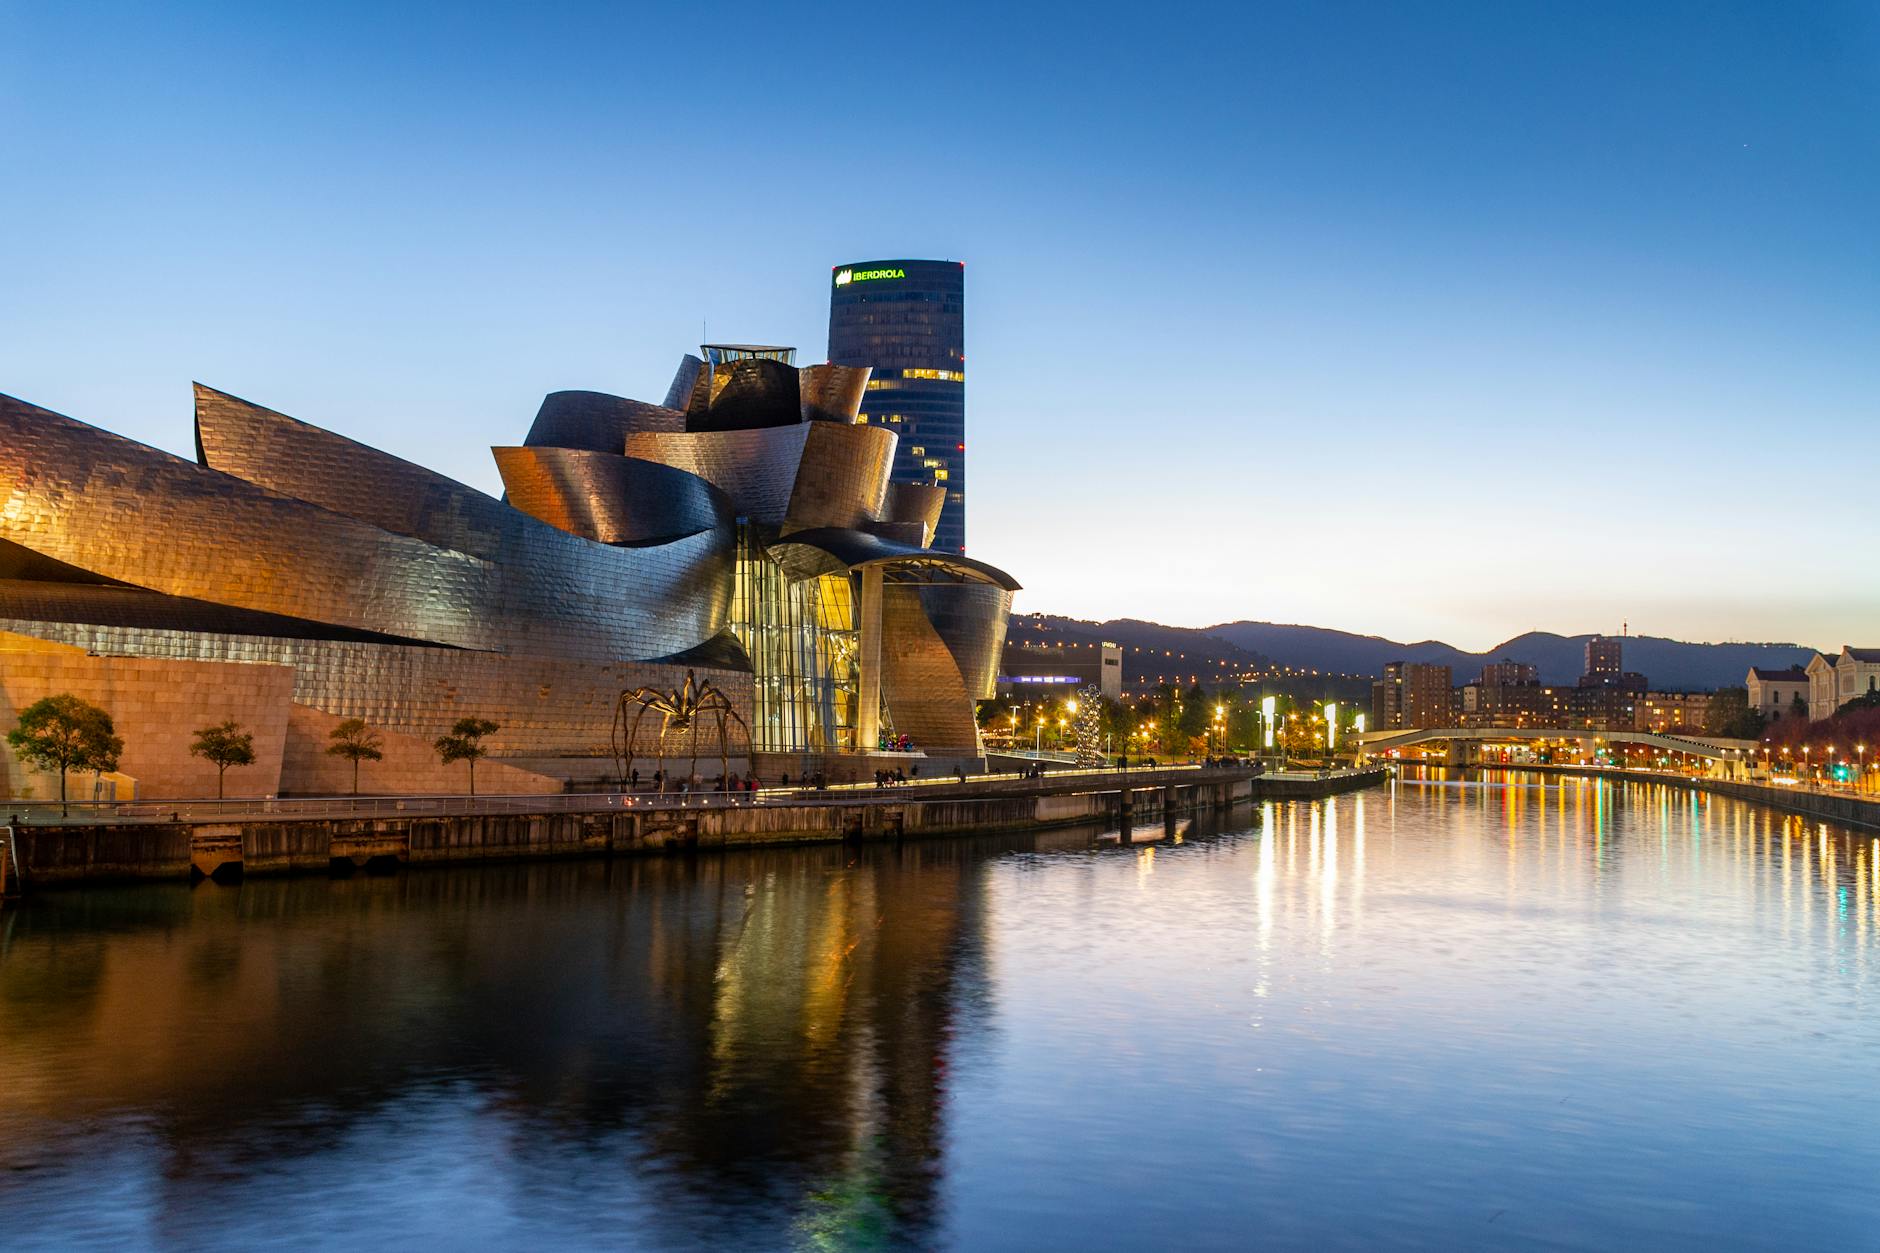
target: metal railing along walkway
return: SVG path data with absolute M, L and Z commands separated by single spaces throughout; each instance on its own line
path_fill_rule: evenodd
M 438 795 L 201 799 L 143 799 L 127 801 L 72 801 L 67 816 L 56 802 L 0 802 L 0 821 L 38 825 L 66 825 L 316 819 L 361 819 L 518 814 L 582 813 L 748 807 L 754 805 L 813 802 L 817 798 L 852 800 L 885 793 L 906 794 L 963 786 L 956 774 L 936 774 L 882 787 L 871 781 L 827 784 L 823 787 L 764 787 L 755 792 L 600 792 L 500 795 Z M 1156 786 L 1149 777 L 1208 770 L 1199 763 L 1131 767 L 1127 772 L 1111 767 L 1047 769 L 1040 781 L 1018 771 L 967 775 L 964 786 L 1004 783 L 1064 783 L 1105 778 L 1144 778 L 1140 786 Z

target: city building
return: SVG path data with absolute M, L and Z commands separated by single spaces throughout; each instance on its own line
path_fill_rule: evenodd
M 1498 662 L 1486 663 L 1482 670 L 1479 682 L 1484 686 L 1534 685 L 1539 683 L 1538 667 L 1532 664 L 1504 659 Z
M 1077 646 L 1069 648 L 1023 643 L 1008 638 L 1001 654 L 996 692 L 1000 698 L 1027 700 L 1067 696 L 1086 687 L 1096 687 L 1104 698 L 1121 701 L 1123 694 L 1122 648 L 1107 640 L 1095 648 Z
M 1477 683 L 1463 687 L 1458 724 L 1465 727 L 1498 728 L 1635 729 L 1637 720 L 1637 699 L 1631 691 L 1615 687 L 1554 686 L 1531 683 L 1488 685 Z
M 1385 665 L 1381 679 L 1373 682 L 1371 716 L 1374 730 L 1441 727 L 1453 724 L 1456 713 L 1449 666 L 1426 663 L 1391 662 Z
M 1809 715 L 1812 721 L 1831 717 L 1844 703 L 1880 689 L 1880 648 L 1859 648 L 1845 645 L 1837 655 L 1816 654 L 1805 669 L 1809 679 Z
M 1634 718 L 1632 729 L 1659 733 L 1678 732 L 1689 734 L 1703 734 L 1712 694 L 1707 692 L 1648 692 L 1634 700 Z
M 1839 704 L 1837 671 L 1840 658 L 1838 654 L 1834 655 L 1818 653 L 1808 662 L 1805 671 L 1809 680 L 1808 704 L 1810 721 L 1818 721 L 1832 716 Z
M 1798 697 L 1806 708 L 1809 696 L 1809 673 L 1799 666 L 1779 670 L 1752 666 L 1745 679 L 1749 707 L 1768 721 L 1791 716 L 1795 711 L 1795 703 Z
M 792 349 L 717 344 L 684 359 L 663 406 L 585 391 L 549 394 L 521 445 L 494 449 L 504 500 L 330 432 L 198 384 L 193 462 L 6 396 L 0 405 L 0 709 L 14 712 L 42 696 L 66 690 L 107 708 L 126 744 L 120 770 L 148 796 L 212 793 L 214 769 L 186 753 L 192 729 L 232 717 L 256 734 L 257 766 L 228 773 L 231 795 L 344 791 L 342 764 L 323 750 L 340 719 L 362 718 L 385 738 L 386 759 L 362 774 L 367 791 L 443 790 L 461 777 L 441 772 L 430 743 L 466 715 L 494 720 L 488 790 L 549 790 L 607 779 L 628 756 L 646 767 L 696 748 L 652 719 L 627 719 L 626 695 L 643 686 L 680 697 L 708 684 L 730 709 L 727 747 L 713 728 L 699 764 L 855 776 L 890 741 L 951 763 L 980 756 L 974 703 L 991 696 L 1015 582 L 993 567 L 930 547 L 945 492 L 890 480 L 896 432 L 856 421 L 870 371 L 834 364 L 795 368 Z M 8 756 L 4 783 L 12 796 L 31 786 Z
M 1616 680 L 1623 671 L 1622 640 L 1596 635 L 1585 644 L 1585 661 L 1582 684 L 1586 686 L 1602 685 L 1608 679 Z
M 834 365 L 872 368 L 858 420 L 893 430 L 900 437 L 891 475 L 895 482 L 936 486 L 944 490 L 944 503 L 933 541 L 934 548 L 955 553 L 966 551 L 966 456 L 963 262 L 925 260 L 863 261 L 836 267 L 832 273 L 828 352 Z
M 1579 686 L 1586 688 L 1610 688 L 1641 695 L 1647 691 L 1648 682 L 1644 674 L 1623 670 L 1622 640 L 1595 635 L 1585 646 L 1585 670 L 1579 680 Z

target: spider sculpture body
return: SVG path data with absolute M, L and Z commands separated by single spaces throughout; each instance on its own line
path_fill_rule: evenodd
M 688 669 L 683 687 L 669 692 L 643 686 L 620 694 L 614 718 L 613 749 L 622 780 L 628 779 L 636 755 L 637 737 L 641 723 L 649 713 L 659 714 L 661 721 L 656 750 L 657 770 L 661 777 L 661 791 L 665 791 L 664 768 L 665 735 L 669 732 L 690 733 L 691 775 L 696 775 L 699 723 L 715 718 L 721 767 L 720 779 L 728 775 L 727 721 L 736 723 L 749 743 L 749 729 L 728 696 L 714 685 L 697 683 L 694 672 Z

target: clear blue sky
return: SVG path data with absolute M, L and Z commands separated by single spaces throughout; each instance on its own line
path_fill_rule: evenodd
M 543 392 L 581 386 L 657 400 L 706 319 L 715 338 L 793 343 L 820 360 L 832 263 L 881 255 L 967 261 L 972 551 L 1021 577 L 1021 608 L 1199 624 L 1249 616 L 1485 646 L 1527 627 L 1880 645 L 1880 10 L 1870 4 L 1329 4 L 1182 6 L 619 6 L 30 4 L 0 2 L 0 390 L 186 454 L 192 377 L 495 489 L 488 445 L 519 441 Z

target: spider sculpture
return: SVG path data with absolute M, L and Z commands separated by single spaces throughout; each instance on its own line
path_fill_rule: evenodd
M 613 733 L 614 756 L 623 781 L 629 777 L 634 760 L 639 726 L 648 713 L 658 713 L 662 719 L 656 749 L 657 766 L 664 791 L 664 739 L 668 731 L 690 732 L 691 754 L 691 775 L 696 775 L 698 724 L 708 716 L 716 717 L 722 778 L 728 775 L 727 719 L 737 724 L 749 744 L 749 730 L 727 695 L 713 685 L 696 683 L 694 672 L 688 669 L 683 687 L 668 693 L 644 686 L 621 693 L 616 709 Z M 628 713 L 633 714 L 629 728 Z

